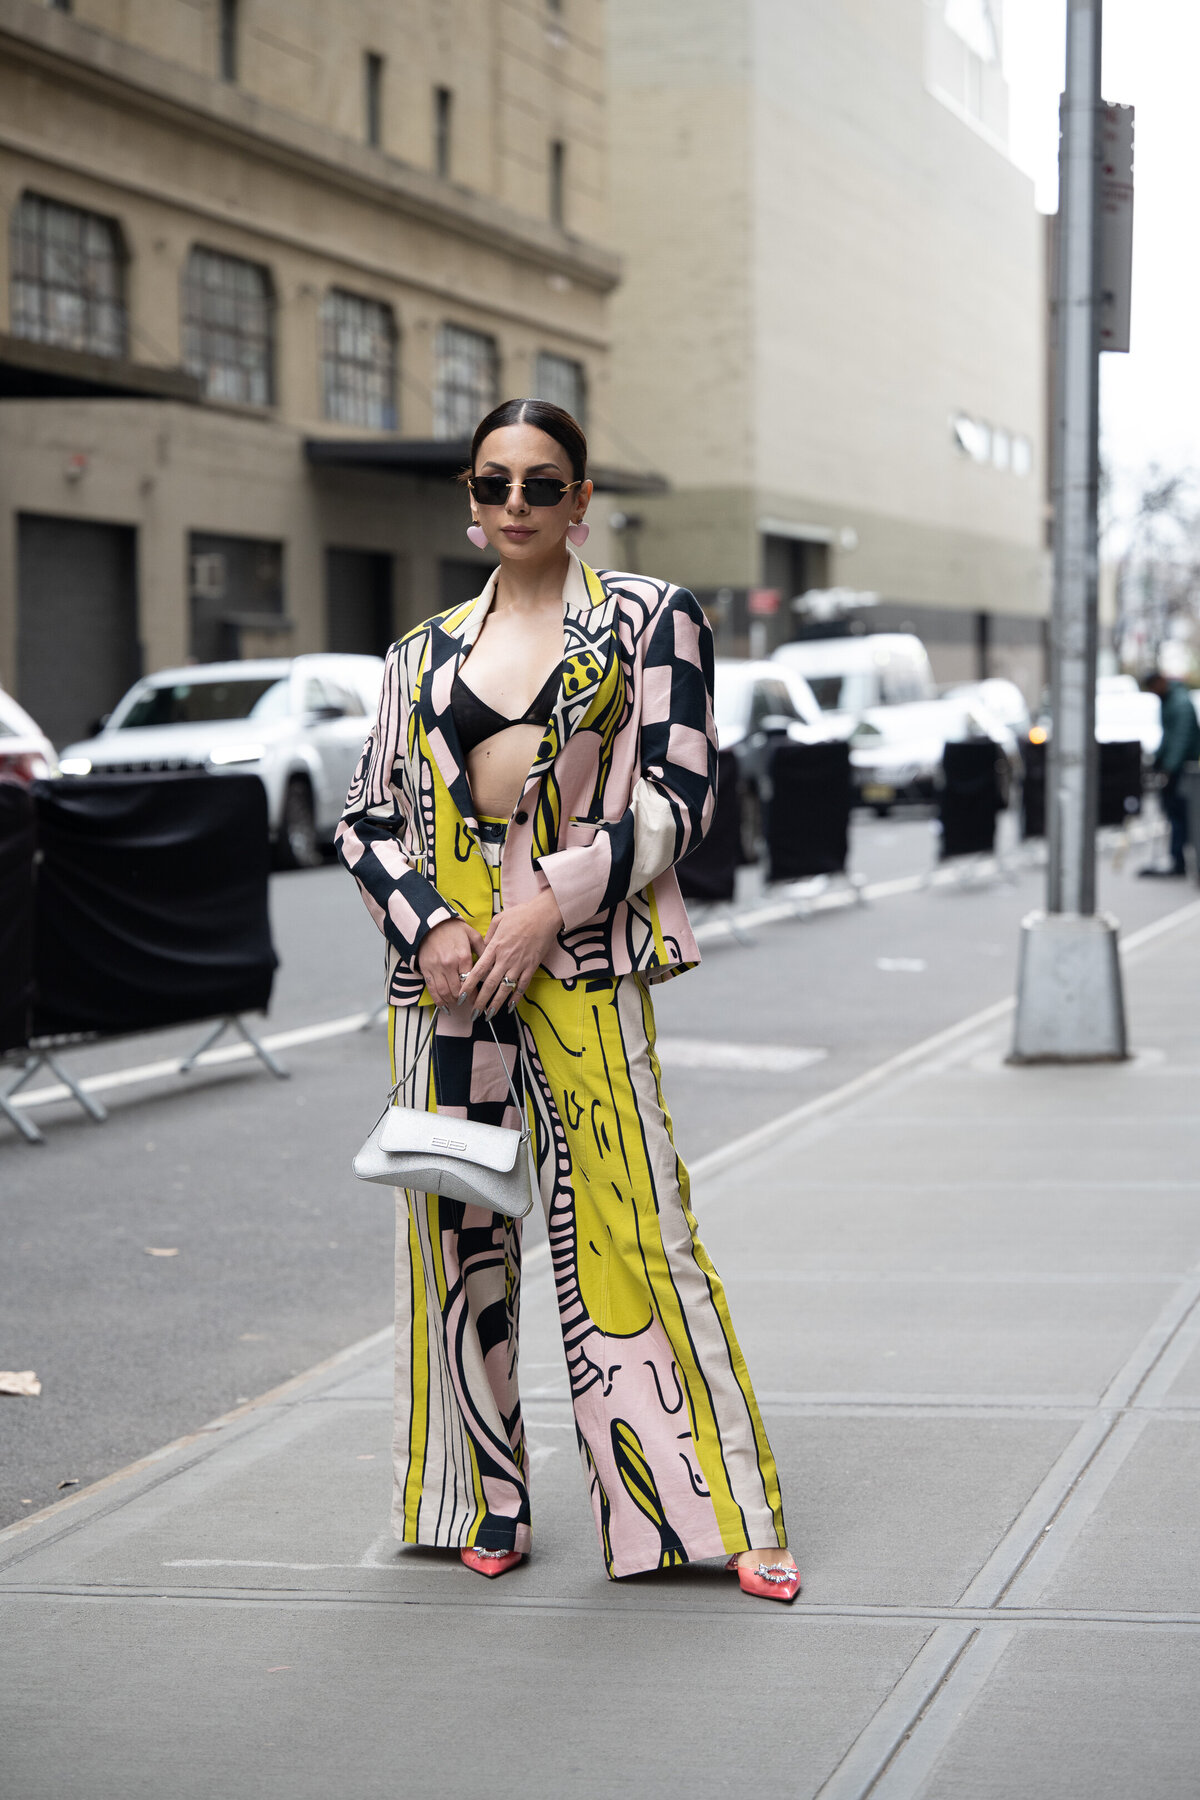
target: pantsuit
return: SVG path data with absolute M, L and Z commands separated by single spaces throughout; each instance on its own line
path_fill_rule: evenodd
M 581 1462 L 608 1572 L 613 1578 L 786 1541 L 777 1473 L 719 1278 L 696 1232 L 686 1171 L 676 1153 L 655 1051 L 650 986 L 699 960 L 671 867 L 712 817 L 716 739 L 711 714 L 711 634 L 691 595 L 635 576 L 598 577 L 573 560 L 564 603 L 565 656 L 561 694 L 519 805 L 508 822 L 475 818 L 448 700 L 453 671 L 478 632 L 491 595 L 431 622 L 392 649 L 378 718 L 340 828 L 340 848 L 388 942 L 393 1076 L 413 1063 L 403 1102 L 494 1124 L 519 1124 L 490 1029 L 466 1010 L 442 1012 L 427 1043 L 429 997 L 418 972 L 419 945 L 430 928 L 457 913 L 483 933 L 497 909 L 550 883 L 565 925 L 517 1006 L 493 1021 L 531 1124 Z M 394 1531 L 407 1543 L 528 1552 L 531 1542 L 530 1473 L 517 1379 L 521 1260 L 521 1225 L 434 1195 L 397 1195 Z

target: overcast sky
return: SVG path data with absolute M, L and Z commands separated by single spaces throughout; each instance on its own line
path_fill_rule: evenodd
M 1104 454 L 1127 495 L 1131 479 L 1155 462 L 1167 469 L 1200 468 L 1200 142 L 1195 124 L 1197 74 L 1200 70 L 1200 0 L 1104 0 L 1103 92 L 1105 99 L 1135 106 L 1135 205 L 1132 346 L 1130 354 L 1101 357 Z M 1005 63 L 1011 98 L 1010 143 L 1013 159 L 1034 178 L 1037 205 L 1048 211 L 1055 209 L 1057 186 L 1057 98 L 1062 86 L 1065 42 L 1065 0 L 1004 0 Z

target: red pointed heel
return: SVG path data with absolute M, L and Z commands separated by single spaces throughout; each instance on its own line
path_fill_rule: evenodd
M 726 1565 L 727 1571 L 736 1572 L 743 1592 L 751 1596 L 791 1603 L 801 1590 L 801 1577 L 799 1571 L 791 1565 L 779 1563 L 767 1564 L 761 1563 L 751 1568 L 742 1567 L 736 1553 Z
M 490 1578 L 498 1576 L 517 1566 L 523 1559 L 523 1553 L 469 1548 L 462 1548 L 460 1552 L 460 1558 L 464 1565 L 475 1572 Z

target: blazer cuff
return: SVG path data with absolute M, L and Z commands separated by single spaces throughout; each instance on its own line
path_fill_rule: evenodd
M 612 867 L 612 847 L 608 833 L 600 833 L 589 846 L 580 845 L 542 855 L 538 860 L 538 867 L 549 883 L 562 915 L 564 930 L 572 931 L 595 916 L 603 907 Z

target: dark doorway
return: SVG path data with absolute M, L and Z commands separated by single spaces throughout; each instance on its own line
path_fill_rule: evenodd
M 823 542 L 772 535 L 763 535 L 763 577 L 765 586 L 778 590 L 780 597 L 779 611 L 768 623 L 768 635 L 771 648 L 794 637 L 799 620 L 791 607 L 791 600 L 813 588 L 823 588 L 828 584 L 829 547 Z
M 491 572 L 490 566 L 481 562 L 464 559 L 442 559 L 439 564 L 439 605 L 442 610 L 474 599 L 480 594 Z
M 110 710 L 142 671 L 137 619 L 136 531 L 129 527 L 22 513 L 18 521 L 17 698 L 59 748 L 89 734 L 96 719 Z
M 326 551 L 326 645 L 330 652 L 384 655 L 393 640 L 393 558 L 385 553 L 329 547 Z
M 200 663 L 240 659 L 244 652 L 244 634 L 259 648 L 259 640 L 275 640 L 265 654 L 283 654 L 290 621 L 284 616 L 283 549 L 281 543 L 192 531 L 189 536 L 190 657 Z

